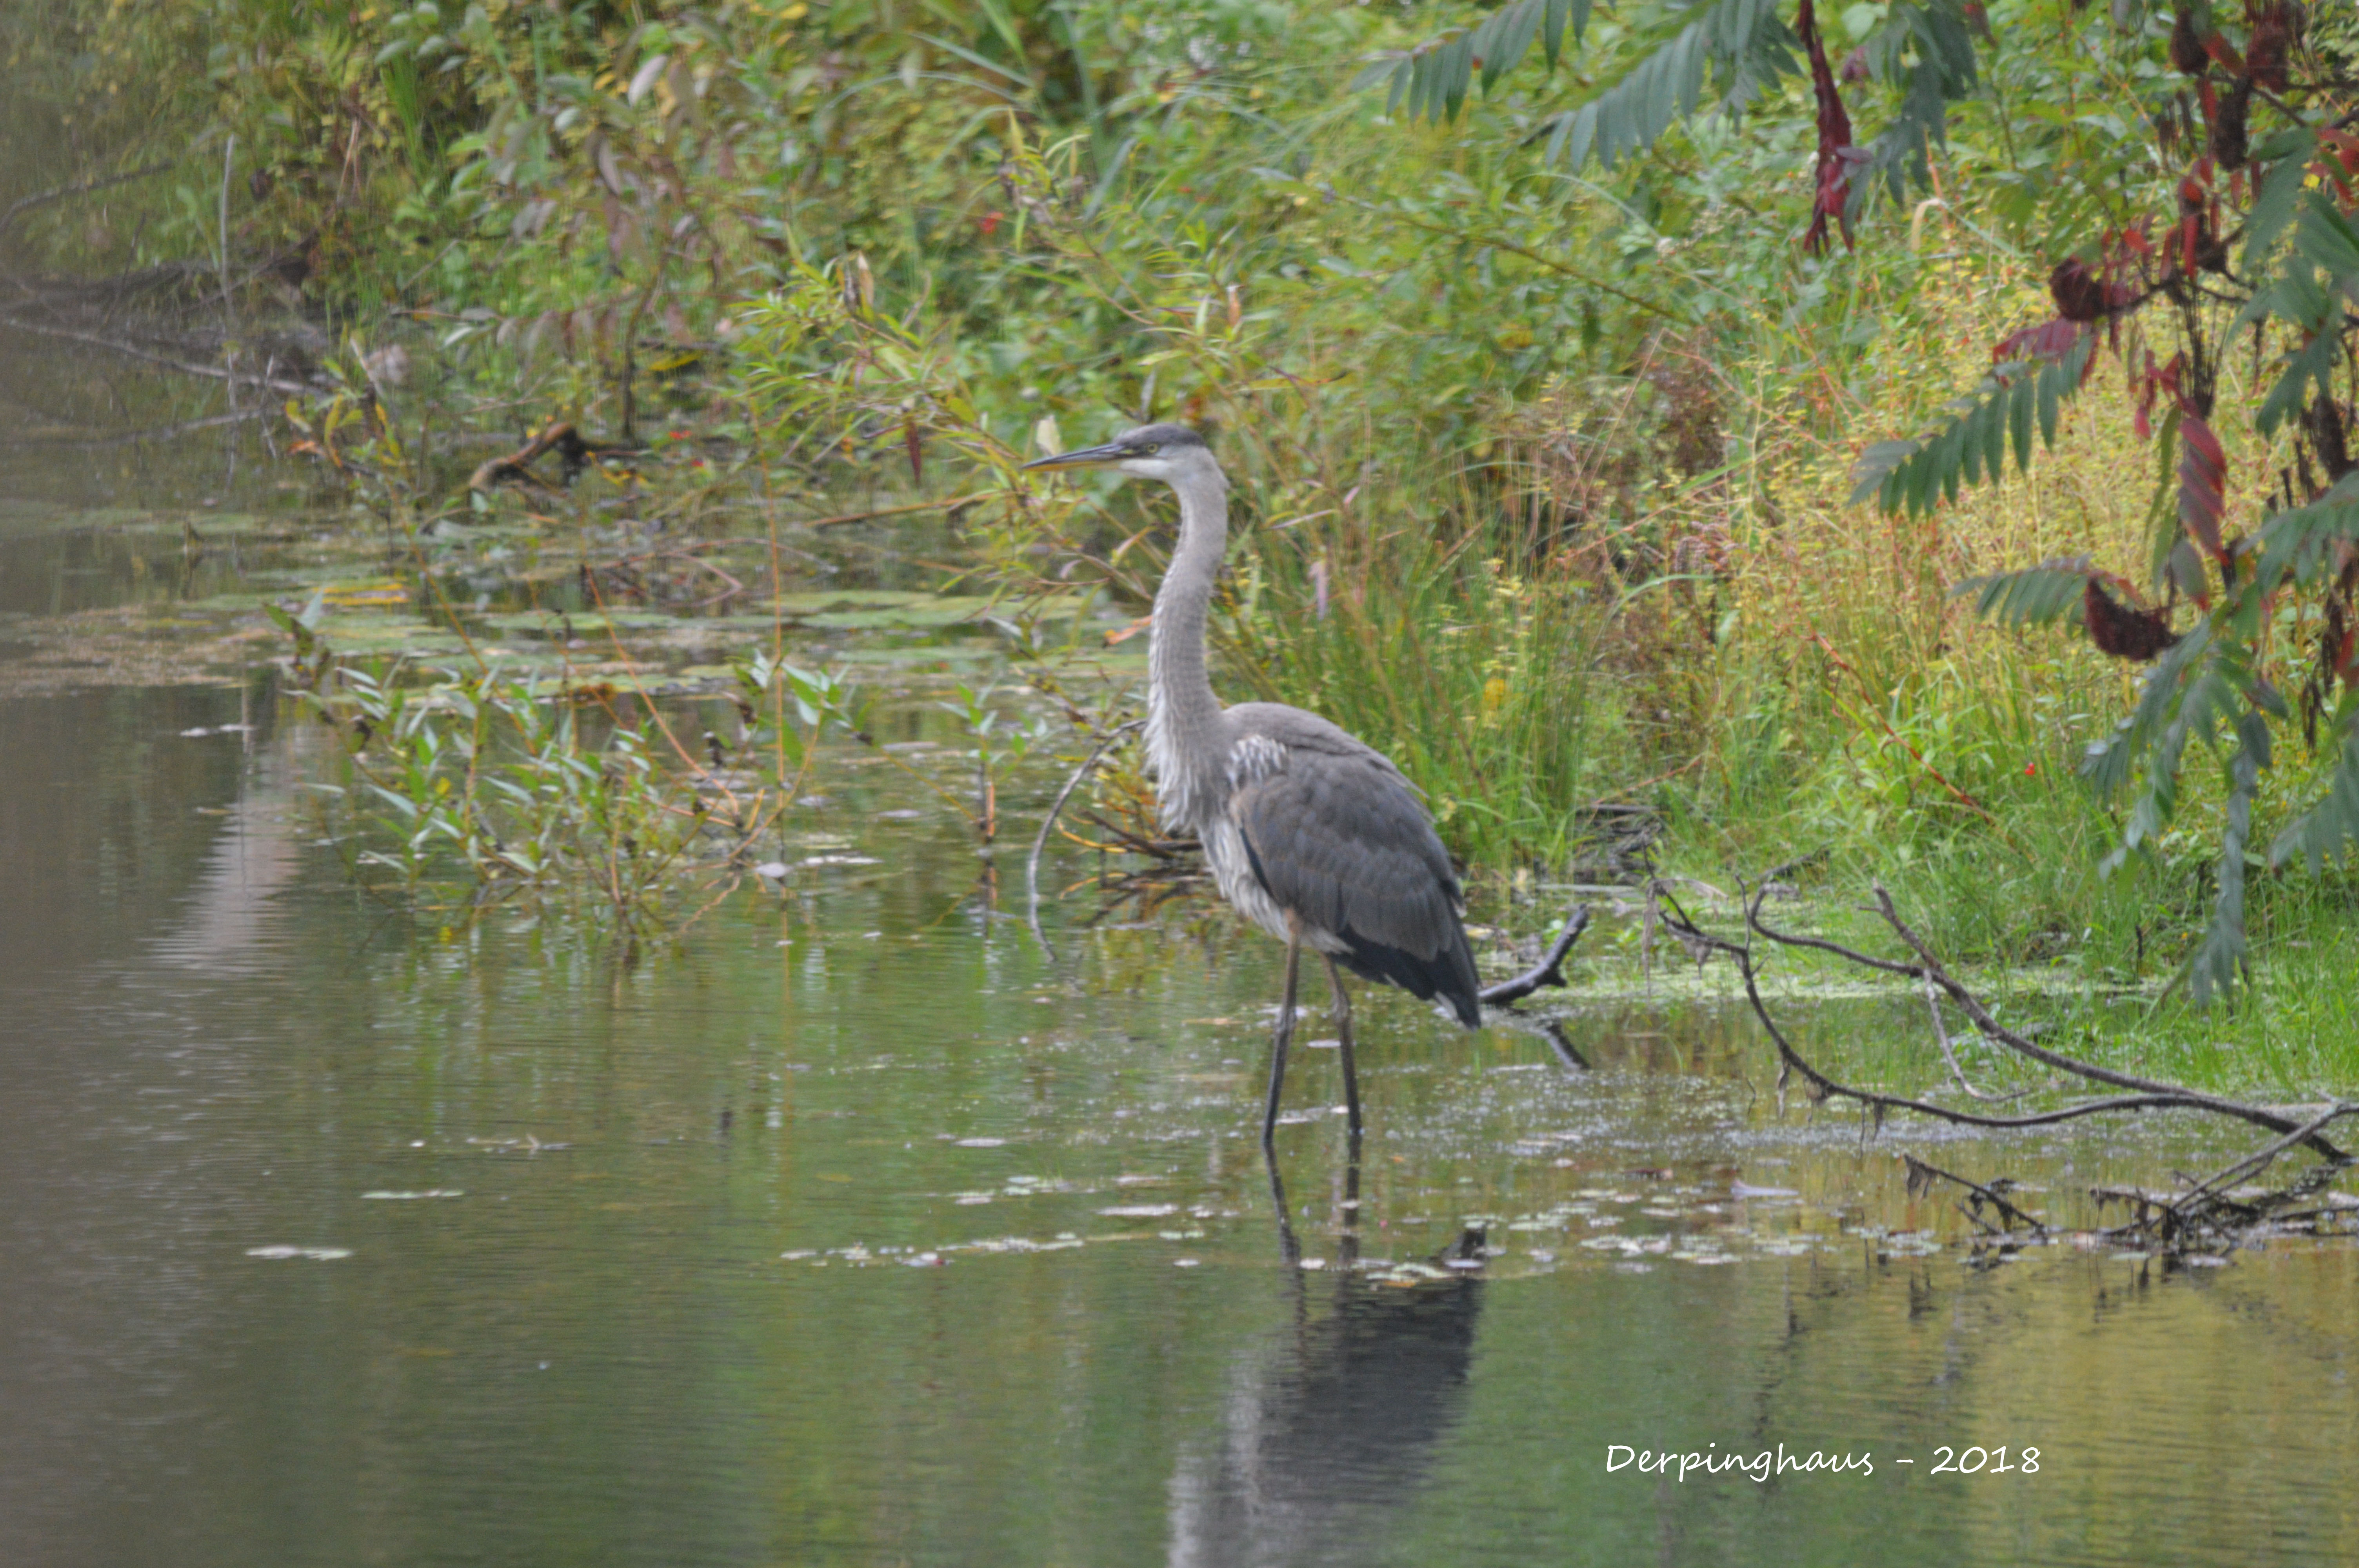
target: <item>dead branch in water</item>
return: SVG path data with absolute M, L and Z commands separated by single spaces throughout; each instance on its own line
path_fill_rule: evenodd
M 1133 719 L 1104 732 L 1059 792 L 1040 825 L 1027 860 L 1027 921 L 1035 937 L 1053 959 L 1054 952 L 1043 932 L 1039 919 L 1038 866 L 1049 837 L 1068 799 L 1094 768 L 1110 747 L 1120 738 L 1142 727 L 1145 719 Z
M 487 460 L 472 473 L 469 489 L 487 495 L 502 483 L 513 483 L 544 494 L 555 495 L 560 492 L 532 470 L 531 465 L 552 450 L 558 452 L 567 479 L 578 473 L 592 459 L 612 453 L 641 450 L 635 446 L 594 443 L 585 440 L 571 422 L 556 421 L 540 430 L 516 451 Z
M 91 331 L 38 323 L 13 317 L 0 317 L 0 329 L 85 344 L 180 373 L 298 395 L 315 390 L 309 384 L 268 371 L 258 374 L 201 364 L 142 348 L 123 340 Z
M 2359 1104 L 2332 1099 L 2321 1108 L 2262 1106 L 2093 1064 L 2047 1048 L 1999 1023 L 1978 996 L 1947 971 L 1924 941 L 1900 917 L 1887 892 L 1877 887 L 1875 908 L 1917 961 L 1881 959 L 1827 939 L 1778 931 L 1761 919 L 1768 881 L 1744 892 L 1746 940 L 1737 943 L 1704 931 L 1671 899 L 1658 919 L 1693 950 L 1725 953 L 1738 967 L 1749 1005 L 1779 1054 L 1781 1090 L 1797 1076 L 1812 1102 L 1843 1098 L 1859 1104 L 1879 1130 L 1889 1112 L 1905 1111 L 1959 1125 L 1999 1129 L 2047 1126 L 2114 1112 L 2174 1109 L 2200 1111 L 2260 1127 L 2279 1135 L 2271 1143 L 2180 1193 L 2159 1194 L 2109 1188 L 2093 1190 L 2093 1198 L 2131 1204 L 2132 1223 L 2109 1235 L 2130 1237 L 2169 1249 L 2234 1241 L 2256 1227 L 2283 1222 L 2354 1160 L 2324 1135 L 2334 1121 L 2359 1113 Z M 1760 989 L 1756 936 L 1779 946 L 1825 952 L 1861 968 L 1918 983 L 1947 996 L 1990 1044 L 2057 1073 L 2122 1092 L 2019 1115 L 1990 1114 L 1842 1083 L 1803 1056 L 1772 1013 Z M 1984 1205 L 1994 1207 L 2005 1226 L 2046 1227 L 2000 1195 L 2004 1179 L 1984 1185 L 1908 1157 L 1911 1194 L 1939 1178 L 1969 1190 L 1977 1225 Z M 2296 1146 L 2315 1152 L 2324 1162 L 2279 1192 L 2231 1191 L 2229 1184 L 2257 1173 Z M 1966 1082 L 1943 1030 L 1944 1055 L 1960 1087 L 1980 1100 L 1998 1099 Z
M 1579 905 L 1571 912 L 1565 928 L 1536 966 L 1521 974 L 1480 990 L 1478 1000 L 1486 1006 L 1506 1006 L 1544 987 L 1563 988 L 1567 983 L 1561 973 L 1561 964 L 1590 923 L 1591 912 L 1587 905 Z
M 172 160 L 155 162 L 136 170 L 79 181 L 20 199 L 0 211 L 0 239 L 4 239 L 20 214 L 57 202 L 163 173 L 174 167 Z
M 2006 1178 L 1998 1178 L 1987 1187 L 1906 1153 L 1902 1155 L 1908 1173 L 1906 1185 L 1910 1196 L 1931 1190 L 1936 1181 L 1945 1181 L 1968 1190 L 1971 1206 L 1960 1206 L 1970 1220 L 1987 1234 L 1995 1230 L 1982 1217 L 1985 1205 L 1999 1214 L 2002 1230 L 2019 1224 L 2036 1233 L 2044 1233 L 2047 1227 L 2041 1221 L 2022 1210 L 2001 1195 L 2000 1188 L 2015 1184 Z

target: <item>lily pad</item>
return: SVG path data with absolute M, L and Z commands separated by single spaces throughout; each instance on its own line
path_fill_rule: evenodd
M 384 608 L 407 608 L 410 600 L 409 589 L 399 581 L 388 580 L 322 583 L 316 590 L 328 606 L 339 609 Z
M 802 616 L 841 609 L 892 607 L 911 604 L 937 597 L 930 594 L 907 590 L 842 589 L 781 594 L 773 601 L 775 608 L 789 616 Z
M 926 604 L 875 610 L 831 611 L 801 618 L 804 625 L 831 630 L 936 629 L 977 620 L 987 606 L 987 600 L 965 599 L 943 599 Z
M 505 633 L 519 633 L 555 636 L 563 635 L 569 625 L 575 636 L 608 631 L 668 628 L 680 623 L 680 618 L 660 611 L 619 611 L 601 612 L 562 613 L 553 610 L 501 612 L 483 618 L 483 624 Z
M 426 654 L 464 652 L 466 644 L 457 634 L 437 625 L 403 618 L 356 615 L 330 617 L 315 629 L 337 651 L 354 653 L 402 653 Z

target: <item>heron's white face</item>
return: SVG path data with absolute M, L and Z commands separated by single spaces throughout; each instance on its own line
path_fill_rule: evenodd
M 1113 464 L 1120 472 L 1137 477 L 1170 482 L 1180 472 L 1181 463 L 1173 458 L 1157 452 L 1145 455 L 1125 456 Z
M 1209 449 L 1196 434 L 1181 426 L 1161 425 L 1136 427 L 1103 445 L 1041 458 L 1025 465 L 1028 469 L 1090 467 L 1111 468 L 1129 476 L 1179 485 L 1190 480 L 1219 479 L 1220 469 Z

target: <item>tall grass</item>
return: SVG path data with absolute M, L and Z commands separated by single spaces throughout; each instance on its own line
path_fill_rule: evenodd
M 1560 867 L 1576 846 L 1595 797 L 1629 775 L 1618 692 L 1602 666 L 1614 606 L 1594 583 L 1539 566 L 1531 528 L 1506 519 L 1462 483 L 1408 482 L 1370 509 L 1261 527 L 1250 536 L 1237 611 L 1226 627 L 1234 669 L 1262 697 L 1289 701 L 1324 714 L 1386 752 L 1423 791 L 1443 832 L 1462 856 L 1485 868 Z

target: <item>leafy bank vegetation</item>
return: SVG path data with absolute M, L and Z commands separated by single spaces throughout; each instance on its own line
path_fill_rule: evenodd
M 0 26 L 98 173 L 169 167 L 93 200 L 28 207 L 2 239 L 20 270 L 200 268 L 247 306 L 322 323 L 301 406 L 314 454 L 387 525 L 444 551 L 479 518 L 564 511 L 494 484 L 447 435 L 569 423 L 635 458 L 630 478 L 695 528 L 940 504 L 956 570 L 1013 604 L 1094 589 L 1141 612 L 1159 562 L 1157 497 L 1022 481 L 1024 458 L 1150 416 L 1206 425 L 1240 484 L 1232 591 L 1221 628 L 1229 688 L 1316 706 L 1400 759 L 1488 890 L 1651 864 L 1717 883 L 1815 849 L 1836 886 L 1890 881 L 1948 950 L 2126 981 L 2180 972 L 2201 1000 L 2349 939 L 2359 766 L 2352 685 L 2351 305 L 2359 299 L 2352 23 L 2321 7 L 2033 0 L 1481 5 L 1028 0 L 329 6 L 254 0 L 168 6 L 50 0 Z

